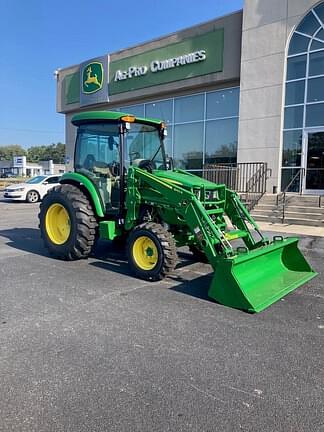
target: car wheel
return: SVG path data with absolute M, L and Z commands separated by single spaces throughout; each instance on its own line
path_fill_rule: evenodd
M 32 190 L 28 192 L 26 196 L 26 201 L 29 203 L 35 203 L 39 201 L 40 197 L 39 193 L 37 191 L 33 190 Z

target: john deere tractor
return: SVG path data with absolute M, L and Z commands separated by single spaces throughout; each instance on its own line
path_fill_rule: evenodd
M 177 247 L 188 246 L 197 259 L 209 262 L 215 272 L 209 291 L 209 297 L 222 304 L 252 312 L 259 312 L 316 275 L 297 247 L 298 238 L 276 237 L 271 241 L 263 235 L 236 193 L 228 189 L 222 184 L 215 184 L 185 171 L 173 167 L 172 159 L 166 157 L 164 143 L 166 132 L 165 124 L 160 120 L 137 117 L 119 112 L 93 111 L 75 115 L 71 121 L 77 128 L 74 162 L 74 171 L 63 175 L 58 186 L 51 190 L 43 199 L 39 215 L 41 235 L 50 253 L 60 259 L 75 260 L 88 257 L 98 239 L 125 241 L 130 270 L 138 277 L 150 281 L 160 280 L 173 271 L 177 260 Z

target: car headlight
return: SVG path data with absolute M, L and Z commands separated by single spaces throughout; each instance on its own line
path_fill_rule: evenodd
M 13 192 L 24 191 L 25 188 L 23 187 L 21 188 L 17 188 L 11 191 Z

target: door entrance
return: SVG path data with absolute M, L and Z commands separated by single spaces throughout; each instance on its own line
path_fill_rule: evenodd
M 305 142 L 304 161 L 303 165 L 305 169 L 304 174 L 305 172 L 303 183 L 303 193 L 308 194 L 324 194 L 324 129 L 321 130 L 315 130 L 306 132 Z

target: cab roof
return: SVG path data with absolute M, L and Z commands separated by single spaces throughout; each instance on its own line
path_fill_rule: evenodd
M 89 112 L 84 112 L 74 115 L 71 120 L 72 124 L 76 126 L 90 122 L 105 122 L 103 121 L 111 122 L 115 122 L 122 121 L 124 117 L 130 116 L 135 118 L 135 122 L 148 124 L 157 127 L 161 127 L 164 121 L 157 119 L 137 117 L 131 114 L 109 111 L 87 111 Z

